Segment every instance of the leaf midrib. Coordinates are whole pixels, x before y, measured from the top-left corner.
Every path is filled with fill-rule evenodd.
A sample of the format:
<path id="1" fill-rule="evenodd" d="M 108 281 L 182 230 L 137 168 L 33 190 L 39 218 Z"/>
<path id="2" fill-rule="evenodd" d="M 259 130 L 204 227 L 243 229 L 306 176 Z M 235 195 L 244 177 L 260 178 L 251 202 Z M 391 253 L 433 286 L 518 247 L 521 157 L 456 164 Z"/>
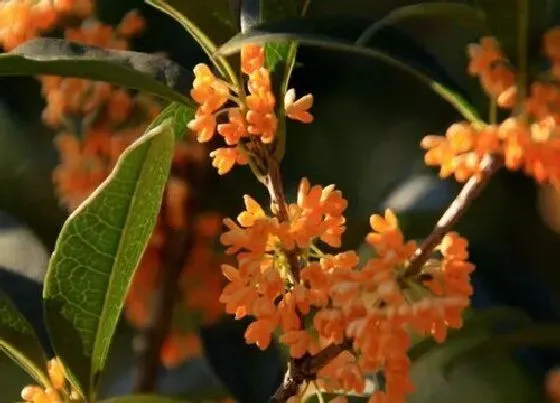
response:
<path id="1" fill-rule="evenodd" d="M 91 363 L 91 379 L 90 384 L 92 390 L 95 390 L 94 378 L 96 372 L 102 369 L 111 342 L 102 345 L 103 347 L 101 359 L 97 359 L 98 354 L 99 336 L 99 330 L 108 320 L 106 316 L 108 302 L 110 302 L 110 298 L 116 272 L 115 268 L 125 252 L 128 239 L 127 223 L 131 220 L 132 212 L 137 201 L 138 190 L 142 182 L 141 178 L 147 168 L 146 164 L 142 164 L 142 167 L 137 176 L 133 194 L 127 210 L 126 218 L 123 225 L 122 235 L 120 237 L 117 249 L 108 283 L 103 305 L 97 326 L 97 330 L 92 352 Z M 142 140 L 137 143 L 136 149 L 150 141 L 155 140 L 157 136 L 164 134 L 166 130 L 171 130 L 172 118 L 166 118 L 158 125 L 154 127 L 142 137 Z M 144 162 L 148 158 L 151 150 L 151 145 L 148 145 L 143 158 Z M 118 164 L 107 179 L 108 183 L 112 175 L 116 175 L 118 171 Z M 126 155 L 122 155 L 123 160 Z"/>

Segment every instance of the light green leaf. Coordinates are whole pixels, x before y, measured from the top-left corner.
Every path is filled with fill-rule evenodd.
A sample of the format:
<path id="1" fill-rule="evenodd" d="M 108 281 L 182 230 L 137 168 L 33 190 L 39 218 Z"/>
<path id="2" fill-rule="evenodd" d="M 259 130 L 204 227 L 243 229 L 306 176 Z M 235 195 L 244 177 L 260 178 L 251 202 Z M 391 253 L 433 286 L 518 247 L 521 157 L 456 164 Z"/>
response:
<path id="1" fill-rule="evenodd" d="M 438 2 L 434 3 L 417 4 L 401 7 L 394 10 L 380 20 L 369 26 L 360 36 L 356 42 L 357 45 L 366 45 L 373 36 L 383 28 L 392 25 L 396 25 L 404 20 L 423 18 L 431 18 L 435 17 L 439 18 L 452 19 L 460 23 L 463 19 L 467 21 L 476 19 L 480 20 L 484 20 L 484 14 L 478 9 L 469 5 Z"/>
<path id="2" fill-rule="evenodd" d="M 55 350 L 65 364 L 76 387 L 93 396 L 99 373 L 103 370 L 112 338 L 132 277 L 153 230 L 160 208 L 164 186 L 170 170 L 176 129 L 174 119 L 168 116 L 178 113 L 178 104 L 172 104 L 154 121 L 145 134 L 131 145 L 122 155 L 112 173 L 68 219 L 63 226 L 50 261 L 43 292 L 47 324 Z"/>
<path id="3" fill-rule="evenodd" d="M 408 74 L 425 84 L 442 98 L 452 105 L 465 119 L 476 125 L 481 125 L 482 121 L 478 114 L 470 104 L 460 95 L 446 87 L 423 72 L 398 58 L 380 50 L 359 46 L 349 42 L 334 38 L 316 35 L 312 33 L 301 32 L 295 33 L 290 31 L 290 24 L 282 25 L 276 24 L 270 27 L 264 26 L 259 27 L 250 33 L 238 35 L 223 45 L 219 50 L 220 54 L 227 55 L 238 52 L 245 43 L 260 43 L 296 41 L 301 45 L 317 46 L 326 49 L 351 53 L 371 58 L 387 64 Z"/>
<path id="4" fill-rule="evenodd" d="M 161 396 L 153 395 L 131 395 L 129 396 L 125 396 L 117 397 L 106 400 L 101 401 L 100 403 L 186 403 L 186 401 L 173 399 Z"/>
<path id="5" fill-rule="evenodd" d="M 223 57 L 216 54 L 217 47 L 216 43 L 222 43 L 237 33 L 228 0 L 212 0 L 196 1 L 174 0 L 146 0 L 146 3 L 158 9 L 162 12 L 170 16 L 182 25 L 199 44 L 202 48 L 209 56 L 214 64 L 219 70 L 223 76 L 228 78 L 233 83 L 237 82 L 237 77 L 228 61 Z"/>
<path id="6" fill-rule="evenodd" d="M 18 310 L 4 293 L 0 291 L 0 349 L 4 352 L 38 382 L 43 385 L 49 384 L 48 376 L 46 372 L 47 366 L 46 358 L 42 347 L 32 327 L 22 314 Z"/>
<path id="7" fill-rule="evenodd" d="M 189 92 L 192 81 L 192 73 L 174 62 L 161 56 L 129 51 L 108 50 L 90 46 L 67 42 L 61 39 L 49 38 L 39 38 L 24 43 L 10 52 L 0 55 L 0 76 L 21 76 L 50 75 L 80 78 L 99 81 L 105 81 L 116 85 L 147 92 L 161 98 L 186 104 L 193 105 L 192 101 L 184 95 Z"/>

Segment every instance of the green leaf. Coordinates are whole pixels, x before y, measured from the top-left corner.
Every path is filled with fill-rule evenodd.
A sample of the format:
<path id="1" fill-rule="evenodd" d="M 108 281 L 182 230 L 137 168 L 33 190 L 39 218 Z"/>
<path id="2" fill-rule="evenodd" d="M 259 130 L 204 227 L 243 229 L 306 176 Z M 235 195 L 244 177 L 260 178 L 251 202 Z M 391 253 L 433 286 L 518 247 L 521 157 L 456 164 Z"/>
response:
<path id="1" fill-rule="evenodd" d="M 249 33 L 238 35 L 228 42 L 221 46 L 219 50 L 220 54 L 227 55 L 239 52 L 243 44 L 252 43 L 283 42 L 293 40 L 302 45 L 315 46 L 331 50 L 346 52 L 369 57 L 387 64 L 408 74 L 426 85 L 455 108 L 465 119 L 476 125 L 482 125 L 482 120 L 472 106 L 460 95 L 433 79 L 427 74 L 413 67 L 409 64 L 385 52 L 375 49 L 363 47 L 350 42 L 326 36 L 322 36 L 305 32 L 293 32 L 288 29 L 290 25 L 277 24 L 268 26 L 264 25 Z"/>
<path id="2" fill-rule="evenodd" d="M 216 43 L 222 43 L 236 34 L 237 30 L 235 26 L 228 0 L 212 0 L 196 1 L 174 0 L 146 0 L 146 3 L 169 15 L 182 25 L 199 44 L 208 55 L 214 64 L 219 70 L 224 77 L 228 77 L 232 83 L 237 83 L 237 77 L 228 61 L 223 57 L 216 54 L 217 47 Z"/>
<path id="3" fill-rule="evenodd" d="M 447 373 L 451 371 L 455 365 L 465 359 L 490 354 L 507 351 L 517 347 L 528 346 L 551 347 L 556 347 L 560 346 L 560 325 L 554 324 L 534 324 L 524 328 L 502 334 L 492 335 L 482 340 L 469 348 L 449 357 L 443 364 L 444 371 Z"/>
<path id="4" fill-rule="evenodd" d="M 464 324 L 462 328 L 458 329 L 449 329 L 446 342 L 457 340 L 464 340 L 479 336 L 481 334 L 491 331 L 492 327 L 500 323 L 505 323 L 513 325 L 526 325 L 531 323 L 531 319 L 521 310 L 506 306 L 501 306 L 487 309 L 479 312 L 474 312 L 470 310 L 466 311 L 464 315 Z M 436 342 L 432 337 L 426 337 L 413 344 L 409 350 L 408 355 L 412 361 L 418 360 L 435 349 L 439 348 L 441 344 Z"/>
<path id="5" fill-rule="evenodd" d="M 187 403 L 183 400 L 179 400 L 173 399 L 166 397 L 154 395 L 132 395 L 126 396 L 117 397 L 106 400 L 101 401 L 100 403 Z"/>
<path id="6" fill-rule="evenodd" d="M 169 173 L 177 127 L 170 114 L 174 116 L 178 111 L 177 104 L 172 104 L 154 121 L 145 134 L 131 145 L 122 155 L 112 173 L 68 219 L 62 228 L 49 264 L 44 286 L 44 296 L 46 321 L 55 350 L 71 373 L 71 380 L 80 390 L 89 392 L 92 399 L 99 374 L 103 370 L 110 345 L 131 279 L 153 230 L 160 207 L 164 186 Z"/>
<path id="7" fill-rule="evenodd" d="M 0 291 L 0 349 L 4 352 L 38 382 L 43 385 L 49 385 L 48 376 L 46 372 L 47 366 L 46 358 L 42 347 L 32 327 L 29 323 L 4 293 Z"/>
<path id="8" fill-rule="evenodd" d="M 10 52 L 0 55 L 0 76 L 18 76 L 51 75 L 80 78 L 99 81 L 104 81 L 117 85 L 143 91 L 167 100 L 181 102 L 188 105 L 193 105 L 192 101 L 184 95 L 189 91 L 192 84 L 192 73 L 184 69 L 179 65 L 161 56 L 129 51 L 106 50 L 92 46 L 83 45 L 53 38 L 38 38 L 22 44 Z"/>
<path id="9" fill-rule="evenodd" d="M 517 63 L 516 57 L 519 35 L 518 37 L 519 14 L 518 0 L 474 0 L 473 3 L 482 9 L 486 16 L 490 30 L 491 35 L 496 36 L 502 48 L 511 58 L 512 62 Z M 528 35 L 530 56 L 529 60 L 540 57 L 542 46 L 542 35 L 551 23 L 548 13 L 550 5 L 548 1 L 535 1 L 527 0 L 529 4 L 529 15 L 524 17 L 529 19 L 529 30 Z"/>
<path id="10" fill-rule="evenodd" d="M 440 18 L 451 19 L 461 24 L 461 21 L 484 20 L 484 14 L 477 8 L 463 4 L 441 3 L 437 3 L 418 4 L 397 8 L 380 20 L 369 26 L 360 36 L 356 42 L 359 45 L 366 45 L 373 36 L 383 28 L 392 25 L 396 25 L 404 20 L 423 18 Z"/>

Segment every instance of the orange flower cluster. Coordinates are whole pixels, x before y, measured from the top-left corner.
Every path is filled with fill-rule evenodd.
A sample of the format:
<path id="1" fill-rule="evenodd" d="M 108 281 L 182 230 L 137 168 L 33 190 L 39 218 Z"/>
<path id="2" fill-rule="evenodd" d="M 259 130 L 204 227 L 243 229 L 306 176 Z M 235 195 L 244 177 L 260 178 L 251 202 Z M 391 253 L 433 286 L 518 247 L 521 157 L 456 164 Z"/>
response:
<path id="1" fill-rule="evenodd" d="M 95 82 L 74 78 L 65 78 L 54 76 L 41 76 L 42 92 L 47 104 L 43 112 L 43 123 L 56 130 L 64 130 L 55 137 L 55 144 L 61 156 L 61 163 L 53 173 L 53 179 L 61 199 L 70 209 L 74 209 L 107 177 L 123 150 L 145 131 L 148 122 L 160 113 L 161 107 L 154 99 L 139 94 L 133 95 L 128 91 L 103 82 Z M 110 25 L 102 24 L 89 16 L 77 26 L 71 26 L 65 30 L 65 37 L 69 40 L 86 44 L 119 49 L 128 49 L 128 40 L 141 32 L 144 26 L 144 21 L 136 11 L 130 11 L 124 17 L 116 30 Z M 127 121 L 131 115 L 140 116 L 139 123 L 131 124 Z M 76 132 L 81 133 L 81 139 L 77 138 Z"/>
<path id="2" fill-rule="evenodd" d="M 241 52 L 241 70 L 247 77 L 247 92 L 242 88 L 236 88 L 231 84 L 215 76 L 206 64 L 198 64 L 194 69 L 195 77 L 190 95 L 199 105 L 194 118 L 187 126 L 196 133 L 199 142 L 209 142 L 217 131 L 229 147 L 218 148 L 210 154 L 213 159 L 212 163 L 218 170 L 219 175 L 230 171 L 235 164 L 243 165 L 249 162 L 248 157 L 240 145 L 245 141 L 258 140 L 267 145 L 274 141 L 278 124 L 276 113 L 276 101 L 272 89 L 269 71 L 265 67 L 265 58 L 264 49 L 257 45 L 245 45 Z M 295 92 L 292 88 L 286 94 L 284 102 L 284 113 L 290 118 L 309 124 L 313 119 L 309 111 L 313 103 L 313 97 L 309 94 L 300 99 L 295 100 Z M 218 124 L 218 119 L 227 113 L 227 122 Z M 230 101 L 234 103 L 232 107 L 223 107 Z"/>
<path id="3" fill-rule="evenodd" d="M 89 15 L 92 9 L 92 0 L 5 0 L 0 3 L 0 44 L 8 51 L 25 42 L 53 29 L 61 17 L 68 16 L 76 16 L 81 17 Z"/>
<path id="4" fill-rule="evenodd" d="M 515 85 L 515 74 L 512 67 L 506 57 L 502 52 L 499 44 L 495 38 L 491 37 L 483 37 L 479 44 L 471 44 L 468 48 L 469 54 L 471 59 L 468 68 L 469 73 L 474 76 L 478 76 L 482 87 L 490 97 L 496 99 L 499 105 L 503 107 L 513 107 L 515 103 L 516 88 Z"/>
<path id="5" fill-rule="evenodd" d="M 360 266 L 357 253 L 353 251 L 330 254 L 323 253 L 317 245 L 321 242 L 331 247 L 340 247 L 345 220 L 343 215 L 348 203 L 333 186 L 311 186 L 304 178 L 299 188 L 296 202 L 288 206 L 289 218 L 288 222 L 279 222 L 277 218 L 270 218 L 255 200 L 245 195 L 246 210 L 238 216 L 237 223 L 229 219 L 223 220 L 227 230 L 220 239 L 230 254 L 237 254 L 238 267 L 223 265 L 223 272 L 230 282 L 224 289 L 220 299 L 226 306 L 226 311 L 240 319 L 248 314 L 255 318 L 245 333 L 246 341 L 266 350 L 274 332 L 278 332 L 280 341 L 288 347 L 290 355 L 295 358 L 318 353 L 322 347 L 331 343 L 339 344 L 348 339 L 352 341 L 352 349 L 342 353 L 317 374 L 321 384 L 327 390 L 363 391 L 365 385 L 364 374 L 383 370 L 386 380 L 385 390 L 374 394 L 369 402 L 403 402 L 412 385 L 408 377 L 410 362 L 407 356 L 410 330 L 425 335 L 431 334 L 437 341 L 444 341 L 447 327 L 461 327 L 461 312 L 468 304 L 472 290 L 469 276 L 475 267 L 468 262 L 467 241 L 453 233 L 447 234 L 437 249 L 442 259 L 431 259 L 416 273 L 408 273 L 407 268 L 416 250 L 415 241 L 405 242 L 395 215 L 388 209 L 384 217 L 374 214 L 370 220 L 372 231 L 366 239 L 377 255 Z M 298 255 L 298 268 L 293 267 L 289 256 L 296 251 Z"/>
<path id="6" fill-rule="evenodd" d="M 73 390 L 68 382 L 66 382 L 66 377 L 63 365 L 57 357 L 48 362 L 48 367 L 47 367 L 50 380 L 50 384 L 45 388 L 32 385 L 24 387 L 21 393 L 21 397 L 25 402 L 36 403 L 58 403 L 64 401 L 76 402 L 81 401 L 77 391 Z"/>
<path id="7" fill-rule="evenodd" d="M 529 96 L 520 103 L 519 114 L 509 117 L 501 123 L 475 126 L 467 123 L 452 124 L 444 136 L 426 136 L 420 145 L 427 150 L 425 161 L 427 165 L 440 166 L 440 177 L 455 175 L 456 181 L 463 182 L 471 177 L 480 175 L 480 163 L 485 155 L 492 154 L 503 156 L 507 169 L 514 170 L 522 170 L 540 183 L 548 182 L 557 185 L 560 178 L 560 87 L 560 28 L 554 28 L 545 35 L 545 53 L 551 64 L 550 70 L 546 73 L 547 81 L 537 81 L 531 84 Z M 486 37 L 482 39 L 480 44 L 471 45 L 470 50 L 471 60 L 468 71 L 479 76 L 483 89 L 503 108 L 512 108 L 517 102 L 517 90 L 514 71 L 500 51 L 496 39 Z"/>

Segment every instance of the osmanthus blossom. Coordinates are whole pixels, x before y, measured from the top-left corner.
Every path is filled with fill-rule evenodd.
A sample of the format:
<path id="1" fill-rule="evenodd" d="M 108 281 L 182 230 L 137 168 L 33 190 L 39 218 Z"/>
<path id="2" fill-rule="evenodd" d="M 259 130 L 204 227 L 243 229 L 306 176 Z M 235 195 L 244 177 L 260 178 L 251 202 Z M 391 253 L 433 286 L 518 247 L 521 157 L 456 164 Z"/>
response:
<path id="1" fill-rule="evenodd" d="M 458 328 L 462 325 L 461 312 L 468 306 L 471 293 L 470 274 L 475 268 L 468 260 L 467 241 L 456 233 L 447 233 L 435 250 L 436 255 L 415 272 L 409 272 L 408 267 L 417 250 L 416 242 L 405 240 L 394 213 L 388 209 L 383 216 L 375 214 L 370 219 L 371 231 L 365 238 L 377 255 L 361 265 L 356 251 L 335 251 L 341 247 L 345 224 L 344 212 L 349 204 L 334 186 L 311 185 L 304 177 L 300 183 L 296 201 L 285 206 L 286 217 L 280 220 L 277 209 L 268 213 L 252 196 L 244 195 L 245 210 L 238 215 L 237 220 L 224 219 L 225 230 L 220 239 L 228 254 L 236 256 L 237 264 L 223 264 L 222 270 L 229 283 L 223 290 L 220 299 L 228 313 L 239 319 L 249 316 L 255 318 L 245 332 L 246 341 L 265 350 L 275 335 L 285 344 L 293 360 L 316 354 L 327 345 L 351 342 L 351 348 L 341 353 L 317 373 L 318 384 L 326 390 L 363 392 L 365 385 L 364 374 L 382 371 L 386 380 L 385 389 L 374 393 L 368 401 L 399 403 L 414 389 L 409 377 L 410 360 L 407 355 L 411 331 L 424 335 L 431 335 L 439 342 L 445 341 L 447 327 Z M 218 133 L 229 147 L 210 152 L 220 175 L 226 173 L 236 164 L 247 164 L 250 158 L 242 144 L 269 144 L 274 141 L 277 127 L 276 102 L 271 88 L 270 75 L 264 66 L 264 49 L 257 45 L 245 45 L 241 52 L 241 70 L 247 77 L 246 84 L 247 92 L 215 76 L 206 65 L 197 64 L 191 95 L 199 105 L 195 118 L 188 124 L 201 142 L 208 142 Z M 311 123 L 312 94 L 296 100 L 295 89 L 286 91 L 283 105 L 288 118 Z M 469 152 L 471 146 L 460 132 L 451 148 Z M 434 159 L 453 158 L 443 144 Z M 477 151 L 493 147 L 492 141 L 480 142 Z M 345 397 L 337 397 L 334 402 L 345 402 Z M 300 397 L 294 396 L 287 401 L 297 402 Z"/>

